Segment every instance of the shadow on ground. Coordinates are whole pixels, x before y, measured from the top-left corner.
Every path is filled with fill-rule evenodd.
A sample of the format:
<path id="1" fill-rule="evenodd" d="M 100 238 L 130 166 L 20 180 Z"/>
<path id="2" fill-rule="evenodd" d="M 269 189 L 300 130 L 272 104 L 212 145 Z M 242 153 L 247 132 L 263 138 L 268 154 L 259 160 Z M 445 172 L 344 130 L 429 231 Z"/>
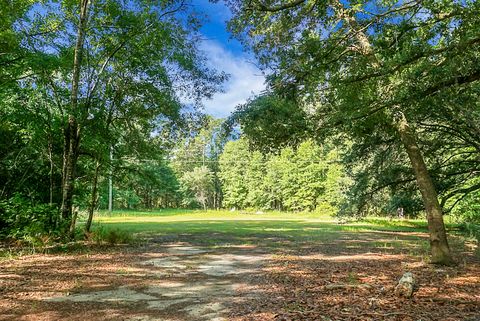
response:
<path id="1" fill-rule="evenodd" d="M 473 248 L 453 237 L 453 244 L 459 265 L 452 267 L 435 267 L 426 263 L 428 247 L 425 231 L 420 229 L 376 228 L 371 225 L 339 225 L 332 223 L 311 223 L 299 221 L 201 221 L 187 221 L 170 223 L 154 223 L 147 228 L 128 222 L 118 227 L 138 232 L 143 230 L 144 241 L 133 247 L 116 247 L 107 251 L 93 251 L 72 255 L 33 255 L 1 262 L 0 283 L 0 320 L 255 320 L 474 320 L 479 317 L 480 295 L 480 271 L 478 258 L 473 255 Z M 393 289 L 401 275 L 407 271 L 414 272 L 419 287 L 412 299 L 394 297 Z"/>

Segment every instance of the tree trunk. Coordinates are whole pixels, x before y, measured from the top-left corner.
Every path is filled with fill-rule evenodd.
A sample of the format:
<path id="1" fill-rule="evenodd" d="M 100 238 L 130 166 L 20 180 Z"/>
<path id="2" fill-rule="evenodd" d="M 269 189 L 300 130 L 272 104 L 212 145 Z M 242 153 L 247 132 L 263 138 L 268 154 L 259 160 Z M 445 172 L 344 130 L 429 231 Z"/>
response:
<path id="1" fill-rule="evenodd" d="M 72 217 L 73 195 L 75 179 L 76 164 L 78 159 L 79 136 L 78 133 L 79 129 L 75 117 L 71 115 L 69 119 L 65 133 L 65 140 L 69 143 L 66 143 L 66 150 L 64 150 L 64 156 L 62 196 L 62 205 L 61 209 L 62 217 L 65 221 L 70 221 Z"/>
<path id="2" fill-rule="evenodd" d="M 89 0 L 81 0 L 80 15 L 75 48 L 74 53 L 74 58 L 72 82 L 71 105 L 68 115 L 68 122 L 64 134 L 65 139 L 62 190 L 62 202 L 61 211 L 62 217 L 66 222 L 76 224 L 72 220 L 73 192 L 74 190 L 76 165 L 78 158 L 78 151 L 80 139 L 80 128 L 77 121 L 78 111 L 78 97 L 80 78 L 81 63 L 83 54 L 83 49 L 87 20 Z"/>
<path id="3" fill-rule="evenodd" d="M 54 182 L 54 178 L 53 174 L 54 170 L 53 156 L 52 151 L 52 145 L 53 144 L 49 143 L 49 157 L 50 167 L 49 174 L 50 178 L 49 191 L 49 205 L 52 205 L 53 203 L 53 198 Z"/>
<path id="4" fill-rule="evenodd" d="M 439 203 L 436 191 L 430 175 L 428 171 L 421 151 L 416 141 L 415 134 L 409 125 L 403 113 L 398 113 L 398 119 L 397 128 L 404 146 L 410 159 L 416 178 L 418 186 L 422 196 L 427 216 L 430 238 L 431 256 L 432 254 L 431 262 L 437 264 L 453 264 L 443 219 L 442 209 Z"/>
<path id="5" fill-rule="evenodd" d="M 112 180 L 113 174 L 113 163 L 112 165 L 113 157 L 113 145 L 111 145 L 110 148 L 109 169 L 108 196 L 108 211 L 111 213 L 113 210 L 113 178 Z"/>
<path id="6" fill-rule="evenodd" d="M 49 175 L 49 205 L 52 206 L 53 204 L 54 181 L 54 169 L 53 152 L 53 148 L 52 135 L 51 128 L 49 128 L 48 141 L 48 154 L 50 166 Z M 49 223 L 51 227 L 56 227 L 58 222 L 58 213 L 54 216 L 50 216 L 49 219 Z"/>
<path id="7" fill-rule="evenodd" d="M 91 228 L 93 217 L 94 211 L 97 203 L 98 185 L 98 179 L 100 167 L 100 163 L 97 159 L 94 176 L 92 184 L 92 190 L 91 201 L 88 212 L 88 218 L 85 227 L 85 232 L 89 233 Z"/>
<path id="8" fill-rule="evenodd" d="M 423 156 L 416 142 L 415 134 L 408 124 L 407 120 L 402 112 L 397 112 L 398 117 L 397 128 L 404 146 L 410 159 L 416 178 L 418 187 L 421 193 L 427 215 L 428 227 L 430 235 L 431 254 L 432 254 L 431 262 L 441 264 L 452 264 L 452 259 L 447 240 L 446 231 L 444 226 L 442 209 L 438 201 L 438 196 L 423 158 Z M 366 34 L 359 26 L 354 16 L 348 13 L 341 1 L 337 0 L 332 2 L 334 8 L 339 18 L 345 20 L 349 25 L 359 47 L 357 51 L 361 54 L 369 58 L 373 67 L 377 69 L 382 68 L 382 63 L 377 57 Z"/>
<path id="9" fill-rule="evenodd" d="M 69 232 L 69 237 L 72 239 L 74 239 L 75 235 L 75 228 L 76 222 L 78 215 L 78 208 L 76 208 L 73 212 L 72 218 L 70 223 Z"/>

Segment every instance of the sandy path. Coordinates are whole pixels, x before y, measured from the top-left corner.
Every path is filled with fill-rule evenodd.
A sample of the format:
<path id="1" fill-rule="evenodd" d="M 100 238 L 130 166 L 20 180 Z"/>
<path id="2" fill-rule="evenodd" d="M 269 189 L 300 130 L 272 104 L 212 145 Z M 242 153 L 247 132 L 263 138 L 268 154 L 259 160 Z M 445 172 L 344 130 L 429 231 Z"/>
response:
<path id="1" fill-rule="evenodd" d="M 249 277 L 259 272 L 266 259 L 264 254 L 254 252 L 250 249 L 241 248 L 214 250 L 208 248 L 177 245 L 164 247 L 154 252 L 143 253 L 141 260 L 132 263 L 130 272 L 143 276 L 145 282 L 137 283 L 133 285 L 123 285 L 107 290 L 82 289 L 81 293 L 75 293 L 68 295 L 57 295 L 43 299 L 46 303 L 64 304 L 99 304 L 121 306 L 129 309 L 128 315 L 123 316 L 122 320 L 210 320 L 215 321 L 226 320 L 231 307 L 237 303 L 257 295 L 254 288 L 250 289 L 247 281 Z"/>

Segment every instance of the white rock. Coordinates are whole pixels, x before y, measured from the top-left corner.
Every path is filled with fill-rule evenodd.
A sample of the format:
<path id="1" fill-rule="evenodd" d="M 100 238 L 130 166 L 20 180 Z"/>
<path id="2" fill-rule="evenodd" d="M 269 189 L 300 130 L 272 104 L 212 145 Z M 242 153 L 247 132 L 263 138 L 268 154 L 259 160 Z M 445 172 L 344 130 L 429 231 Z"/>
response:
<path id="1" fill-rule="evenodd" d="M 413 295 L 415 284 L 415 280 L 413 275 L 411 272 L 407 272 L 402 276 L 397 285 L 395 288 L 395 295 L 409 298 Z"/>

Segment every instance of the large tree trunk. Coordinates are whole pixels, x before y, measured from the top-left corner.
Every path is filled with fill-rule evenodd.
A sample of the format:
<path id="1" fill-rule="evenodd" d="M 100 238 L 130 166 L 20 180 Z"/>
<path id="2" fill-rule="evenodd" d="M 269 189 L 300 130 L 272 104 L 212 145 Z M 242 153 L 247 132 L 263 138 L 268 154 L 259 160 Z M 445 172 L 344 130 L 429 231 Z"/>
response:
<path id="1" fill-rule="evenodd" d="M 450 251 L 443 219 L 442 209 L 438 200 L 438 196 L 430 175 L 428 171 L 421 151 L 416 141 L 415 133 L 410 127 L 403 113 L 398 113 L 398 119 L 397 128 L 404 146 L 410 159 L 411 164 L 415 174 L 418 186 L 422 196 L 427 216 L 430 238 L 431 256 L 432 254 L 431 262 L 438 264 L 450 264 L 453 262 Z"/>
<path id="2" fill-rule="evenodd" d="M 78 97 L 81 65 L 83 53 L 83 48 L 87 21 L 89 0 L 81 0 L 80 15 L 75 48 L 74 53 L 74 58 L 72 82 L 71 105 L 68 115 L 68 122 L 64 134 L 65 139 L 63 171 L 62 194 L 62 203 L 61 210 L 62 218 L 69 224 L 72 218 L 73 195 L 75 182 L 75 175 L 76 165 L 78 158 L 78 151 L 80 140 L 80 128 L 77 121 L 78 113 Z"/>
<path id="3" fill-rule="evenodd" d="M 418 187 L 421 193 L 427 215 L 428 227 L 430 235 L 430 241 L 432 258 L 430 262 L 441 264 L 452 264 L 452 259 L 447 240 L 446 232 L 443 219 L 442 209 L 438 201 L 438 196 L 430 175 L 428 171 L 422 154 L 416 142 L 415 134 L 409 126 L 404 114 L 399 111 L 398 116 L 397 128 L 404 146 L 410 159 L 416 178 Z M 332 4 L 338 16 L 347 22 L 351 29 L 356 40 L 358 47 L 357 51 L 361 54 L 369 58 L 373 67 L 377 69 L 382 68 L 382 63 L 377 57 L 366 34 L 359 26 L 354 16 L 347 11 L 341 1 L 335 0 Z"/>

